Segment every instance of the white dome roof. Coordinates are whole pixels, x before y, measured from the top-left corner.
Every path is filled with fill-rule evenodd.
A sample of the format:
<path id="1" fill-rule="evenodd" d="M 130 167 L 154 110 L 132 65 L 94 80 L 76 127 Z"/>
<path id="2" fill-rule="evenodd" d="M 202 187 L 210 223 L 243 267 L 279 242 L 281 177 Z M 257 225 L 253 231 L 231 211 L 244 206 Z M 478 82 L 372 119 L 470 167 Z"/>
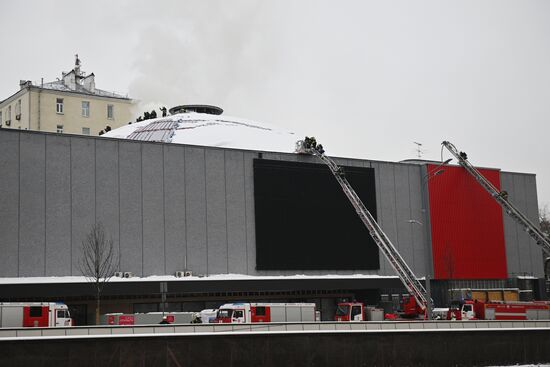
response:
<path id="1" fill-rule="evenodd" d="M 166 142 L 171 143 L 252 150 L 283 152 L 294 152 L 296 141 L 304 137 L 268 125 L 242 119 L 226 116 L 192 112 L 187 112 L 164 117 L 137 122 L 110 131 L 102 136 L 107 137 L 147 141 Z"/>

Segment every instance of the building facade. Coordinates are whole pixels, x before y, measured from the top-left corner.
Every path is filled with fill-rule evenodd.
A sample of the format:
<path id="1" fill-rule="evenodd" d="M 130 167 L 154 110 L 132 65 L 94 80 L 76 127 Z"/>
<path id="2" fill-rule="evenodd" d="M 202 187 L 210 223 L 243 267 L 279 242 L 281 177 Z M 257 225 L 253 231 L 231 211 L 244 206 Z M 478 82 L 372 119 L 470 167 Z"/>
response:
<path id="1" fill-rule="evenodd" d="M 93 73 L 86 75 L 80 68 L 80 61 L 77 57 L 74 68 L 68 73 L 62 73 L 62 78 L 52 82 L 34 84 L 30 81 L 21 80 L 20 85 L 20 90 L 0 102 L 0 127 L 8 129 L 15 129 L 86 135 L 97 135 L 103 130 L 116 128 L 129 123 L 133 118 L 133 102 L 129 97 L 95 88 L 95 77 Z"/>
<path id="2" fill-rule="evenodd" d="M 336 299 L 355 298 L 375 305 L 385 293 L 404 292 L 392 268 L 370 238 L 328 170 L 313 157 L 295 154 L 69 135 L 1 129 L 0 134 L 0 291 L 2 301 L 29 299 L 54 299 L 63 301 L 87 314 L 93 312 L 93 288 L 65 277 L 80 276 L 81 243 L 93 224 L 102 221 L 119 254 L 119 270 L 132 278 L 116 279 L 106 286 L 105 311 L 158 311 L 160 299 L 159 282 L 167 282 L 169 305 L 174 310 L 201 310 L 229 300 L 276 300 L 317 302 L 324 319 L 331 319 Z M 527 279 L 533 284 L 523 287 L 535 298 L 543 298 L 536 283 L 544 278 L 542 250 L 459 166 L 445 166 L 443 174 L 434 162 L 385 162 L 362 159 L 335 158 L 366 205 L 417 276 L 433 278 L 434 295 L 452 282 L 471 287 L 509 287 Z M 482 168 L 482 173 L 510 195 L 510 200 L 536 223 L 538 213 L 535 175 Z M 192 276 L 178 278 L 182 271 Z M 443 296 L 435 299 L 443 307 Z"/>

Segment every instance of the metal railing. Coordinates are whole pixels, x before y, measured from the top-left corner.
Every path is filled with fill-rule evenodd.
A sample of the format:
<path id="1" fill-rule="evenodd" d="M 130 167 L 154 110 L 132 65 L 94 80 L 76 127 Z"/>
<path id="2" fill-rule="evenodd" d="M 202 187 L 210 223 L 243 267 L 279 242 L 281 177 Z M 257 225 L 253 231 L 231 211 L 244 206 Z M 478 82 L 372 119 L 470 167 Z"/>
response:
<path id="1" fill-rule="evenodd" d="M 383 332 L 428 331 L 446 330 L 450 331 L 479 330 L 489 330 L 502 331 L 508 329 L 550 329 L 550 320 L 484 321 L 443 321 L 413 321 L 327 322 L 293 323 L 263 323 L 241 324 L 182 324 L 160 325 L 108 326 L 38 328 L 0 328 L 0 341 L 49 338 L 93 338 L 116 337 L 139 337 L 155 335 L 187 335 L 257 333 L 299 333 L 348 332 Z"/>

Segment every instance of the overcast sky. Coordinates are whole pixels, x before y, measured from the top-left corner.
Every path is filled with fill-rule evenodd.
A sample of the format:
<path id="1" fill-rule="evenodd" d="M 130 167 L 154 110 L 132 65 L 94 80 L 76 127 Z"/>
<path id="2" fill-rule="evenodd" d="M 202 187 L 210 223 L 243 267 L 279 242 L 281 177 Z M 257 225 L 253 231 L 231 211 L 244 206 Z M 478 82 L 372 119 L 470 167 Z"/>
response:
<path id="1" fill-rule="evenodd" d="M 226 114 L 272 124 L 298 133 L 317 136 L 331 155 L 393 161 L 416 157 L 414 141 L 423 143 L 423 158 L 440 160 L 440 142 L 447 139 L 468 153 L 472 164 L 512 171 L 536 173 L 540 206 L 550 204 L 550 167 L 548 163 L 550 126 L 550 1 L 506 0 L 484 1 L 364 1 L 259 1 L 216 0 L 144 1 L 84 1 L 8 1 L 2 4 L 1 19 L 0 100 L 16 92 L 20 79 L 51 81 L 73 67 L 75 53 L 79 54 L 84 72 L 95 72 L 97 88 L 119 92 L 140 100 L 146 108 L 190 103 L 214 104 L 223 107 Z"/>

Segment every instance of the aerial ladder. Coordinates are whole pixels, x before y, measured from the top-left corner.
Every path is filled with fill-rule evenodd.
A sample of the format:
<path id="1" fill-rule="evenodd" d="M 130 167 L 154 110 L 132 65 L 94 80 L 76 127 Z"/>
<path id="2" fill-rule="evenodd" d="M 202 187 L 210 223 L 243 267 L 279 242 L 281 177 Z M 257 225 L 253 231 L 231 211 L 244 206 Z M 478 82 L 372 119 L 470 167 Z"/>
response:
<path id="1" fill-rule="evenodd" d="M 316 142 L 315 138 L 305 137 L 305 140 L 301 140 L 296 143 L 296 153 L 311 154 L 319 158 L 328 167 L 359 216 L 362 221 L 367 228 L 371 236 L 390 264 L 396 272 L 409 294 L 413 296 L 417 304 L 427 316 L 433 309 L 433 302 L 424 287 L 414 274 L 390 240 L 364 205 L 361 200 L 347 180 L 343 168 L 339 167 L 333 160 L 324 154 L 324 150 L 322 146 Z"/>
<path id="2" fill-rule="evenodd" d="M 498 189 L 479 172 L 468 160 L 467 154 L 463 152 L 459 152 L 453 144 L 447 141 L 443 141 L 442 145 L 449 150 L 452 155 L 457 159 L 459 163 L 469 174 L 473 176 L 476 180 L 502 207 L 516 222 L 522 226 L 525 230 L 545 252 L 546 256 L 550 256 L 550 241 L 546 235 L 508 200 L 508 194 L 505 190 L 501 191 Z"/>

